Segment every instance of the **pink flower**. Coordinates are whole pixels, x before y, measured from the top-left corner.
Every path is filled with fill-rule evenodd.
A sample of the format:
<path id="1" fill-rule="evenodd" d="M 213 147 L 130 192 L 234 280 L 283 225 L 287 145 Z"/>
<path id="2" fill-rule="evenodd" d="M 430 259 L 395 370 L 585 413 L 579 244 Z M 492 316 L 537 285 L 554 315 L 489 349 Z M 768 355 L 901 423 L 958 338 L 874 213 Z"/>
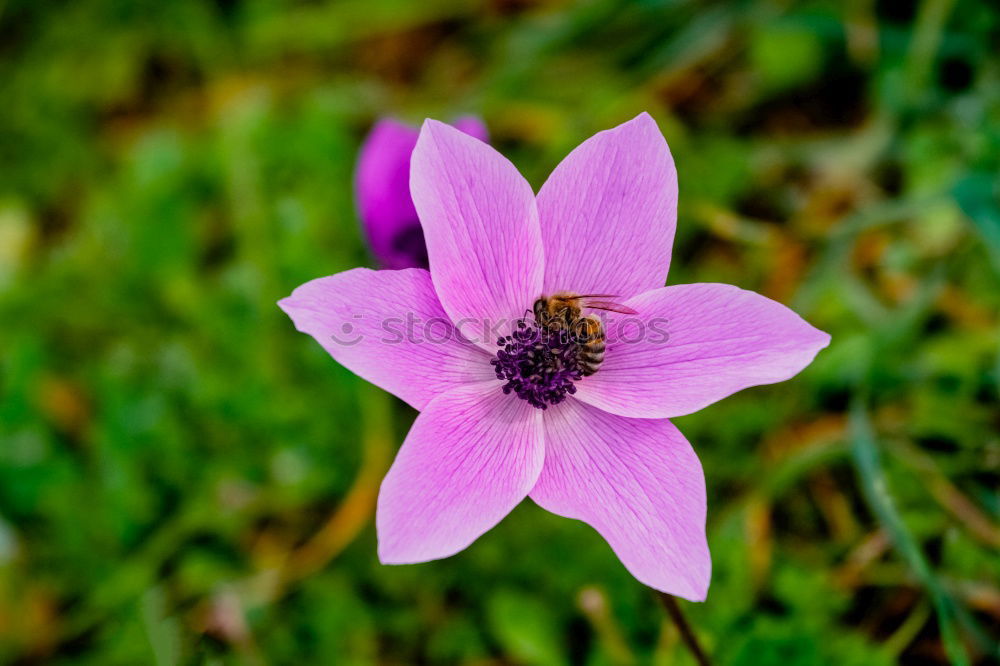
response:
<path id="1" fill-rule="evenodd" d="M 309 282 L 279 303 L 300 330 L 313 336 L 338 362 L 421 411 L 381 486 L 376 516 L 380 560 L 388 564 L 415 563 L 449 556 L 467 547 L 528 496 L 550 512 L 588 522 L 606 539 L 628 570 L 645 585 L 692 600 L 705 599 L 712 567 L 705 534 L 706 496 L 702 466 L 688 442 L 667 418 L 692 413 L 742 388 L 786 380 L 807 366 L 830 339 L 783 305 L 728 284 L 695 284 L 664 287 L 676 222 L 677 176 L 667 144 L 648 114 L 585 141 L 557 167 L 536 197 L 513 165 L 489 146 L 440 122 L 426 120 L 412 157 L 410 187 L 427 242 L 431 270 L 374 271 L 359 268 Z M 609 325 L 604 363 L 588 377 L 565 365 L 567 349 L 557 340 L 544 349 L 535 345 L 538 326 L 529 312 L 539 295 L 562 291 L 611 294 L 635 312 L 620 328 Z M 505 348 L 474 333 L 482 321 L 504 322 Z M 421 334 L 396 335 L 396 324 L 409 314 L 414 321 L 434 323 Z M 516 383 L 498 381 L 498 371 L 525 368 Z"/>
<path id="2" fill-rule="evenodd" d="M 355 173 L 355 197 L 364 232 L 370 249 L 379 266 L 389 269 L 428 268 L 428 259 L 422 229 L 410 195 L 410 158 L 419 136 L 418 130 L 390 118 L 383 118 L 376 123 L 363 143 Z M 488 141 L 488 130 L 479 118 L 467 116 L 458 119 L 453 125 L 464 132 L 483 141 Z"/>

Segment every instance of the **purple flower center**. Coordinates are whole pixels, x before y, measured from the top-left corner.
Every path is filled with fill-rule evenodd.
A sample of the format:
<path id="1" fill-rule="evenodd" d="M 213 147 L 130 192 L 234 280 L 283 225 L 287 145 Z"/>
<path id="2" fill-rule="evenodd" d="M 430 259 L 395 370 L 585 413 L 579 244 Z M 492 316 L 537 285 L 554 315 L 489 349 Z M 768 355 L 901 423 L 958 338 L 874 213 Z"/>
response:
<path id="1" fill-rule="evenodd" d="M 519 319 L 512 334 L 499 338 L 497 343 L 500 348 L 491 361 L 498 379 L 506 382 L 501 389 L 506 394 L 514 393 L 536 408 L 545 409 L 564 400 L 567 394 L 575 394 L 574 382 L 582 378 L 582 370 L 579 364 L 580 344 L 569 331 L 549 329 L 538 325 L 534 320 Z"/>

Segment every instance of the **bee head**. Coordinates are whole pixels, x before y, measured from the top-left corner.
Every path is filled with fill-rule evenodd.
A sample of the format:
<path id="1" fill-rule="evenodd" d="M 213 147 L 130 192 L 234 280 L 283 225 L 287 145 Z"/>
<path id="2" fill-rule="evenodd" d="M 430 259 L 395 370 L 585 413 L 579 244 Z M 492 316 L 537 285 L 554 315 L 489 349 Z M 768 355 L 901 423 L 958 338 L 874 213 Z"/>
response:
<path id="1" fill-rule="evenodd" d="M 539 298 L 534 302 L 532 312 L 537 323 L 542 323 L 547 314 L 547 300 L 544 296 Z"/>

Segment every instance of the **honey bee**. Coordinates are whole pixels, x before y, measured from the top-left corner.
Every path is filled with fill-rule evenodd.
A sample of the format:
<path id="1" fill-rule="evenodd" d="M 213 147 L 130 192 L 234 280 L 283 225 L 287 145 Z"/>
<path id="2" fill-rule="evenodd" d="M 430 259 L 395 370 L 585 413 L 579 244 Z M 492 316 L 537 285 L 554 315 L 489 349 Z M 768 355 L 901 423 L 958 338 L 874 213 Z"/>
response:
<path id="1" fill-rule="evenodd" d="M 538 324 L 551 331 L 567 331 L 574 337 L 580 346 L 578 359 L 583 375 L 588 376 L 596 372 L 604 359 L 605 345 L 605 333 L 601 319 L 595 314 L 582 315 L 582 310 L 586 308 L 616 312 L 626 314 L 637 314 L 635 310 L 614 302 L 615 295 L 593 294 L 580 295 L 566 291 L 561 291 L 549 296 L 540 296 L 533 305 L 533 314 Z"/>

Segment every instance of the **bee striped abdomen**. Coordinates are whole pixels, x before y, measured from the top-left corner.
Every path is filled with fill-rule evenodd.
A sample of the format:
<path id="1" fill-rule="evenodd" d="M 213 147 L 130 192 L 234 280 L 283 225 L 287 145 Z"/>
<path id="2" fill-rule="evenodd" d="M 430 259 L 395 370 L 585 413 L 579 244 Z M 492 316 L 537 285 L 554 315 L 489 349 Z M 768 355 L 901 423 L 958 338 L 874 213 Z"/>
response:
<path id="1" fill-rule="evenodd" d="M 605 337 L 602 324 L 599 318 L 594 315 L 589 315 L 579 320 L 579 337 L 580 351 L 578 357 L 583 376 L 593 375 L 599 368 L 604 359 L 605 347 Z"/>

